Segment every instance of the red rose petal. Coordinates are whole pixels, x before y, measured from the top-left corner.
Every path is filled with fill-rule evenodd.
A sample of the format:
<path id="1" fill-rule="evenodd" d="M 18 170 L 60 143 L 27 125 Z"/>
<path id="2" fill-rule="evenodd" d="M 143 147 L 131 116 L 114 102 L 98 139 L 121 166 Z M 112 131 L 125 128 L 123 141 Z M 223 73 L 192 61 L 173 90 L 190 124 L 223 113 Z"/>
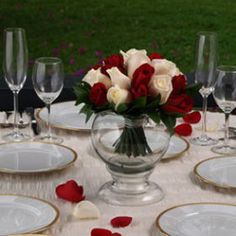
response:
<path id="1" fill-rule="evenodd" d="M 151 60 L 156 59 L 163 59 L 163 57 L 159 54 L 154 52 L 154 54 L 153 52 L 150 56 L 149 54 L 149 57 Z"/>
<path id="2" fill-rule="evenodd" d="M 123 236 L 121 234 L 116 232 L 117 233 L 112 233 L 112 236 Z"/>
<path id="3" fill-rule="evenodd" d="M 111 223 L 112 226 L 116 228 L 119 227 L 125 227 L 129 225 L 132 221 L 132 217 L 126 216 L 120 216 L 113 218 L 110 223 Z"/>
<path id="4" fill-rule="evenodd" d="M 175 130 L 175 133 L 182 136 L 187 136 L 191 135 L 192 131 L 192 128 L 190 124 L 181 124 L 177 126 L 176 126 L 174 130 Z"/>
<path id="5" fill-rule="evenodd" d="M 65 183 L 57 186 L 55 191 L 59 199 L 60 198 L 68 201 L 75 202 L 79 202 L 85 199 L 85 197 L 83 194 L 83 187 L 78 185 L 74 180 L 70 180 Z"/>
<path id="6" fill-rule="evenodd" d="M 112 236 L 113 235 L 111 231 L 103 228 L 94 228 L 93 230 L 92 228 L 91 235 L 92 236 Z"/>
<path id="7" fill-rule="evenodd" d="M 193 124 L 197 123 L 201 120 L 201 116 L 200 112 L 196 111 L 191 113 L 190 113 L 184 116 L 183 119 L 186 123 L 190 123 Z"/>

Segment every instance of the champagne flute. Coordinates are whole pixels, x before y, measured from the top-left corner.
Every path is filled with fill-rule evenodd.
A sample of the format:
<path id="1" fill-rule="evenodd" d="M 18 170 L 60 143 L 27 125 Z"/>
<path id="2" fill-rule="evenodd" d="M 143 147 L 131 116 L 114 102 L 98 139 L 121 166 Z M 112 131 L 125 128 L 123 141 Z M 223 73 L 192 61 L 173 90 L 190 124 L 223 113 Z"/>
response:
<path id="1" fill-rule="evenodd" d="M 33 71 L 32 79 L 34 88 L 36 93 L 39 97 L 45 104 L 47 108 L 48 112 L 47 127 L 47 135 L 36 138 L 38 140 L 44 141 L 52 143 L 61 143 L 64 139 L 52 135 L 51 131 L 50 120 L 50 106 L 53 101 L 57 98 L 62 90 L 63 86 L 63 81 L 64 77 L 63 66 L 61 59 L 54 57 L 41 57 L 36 60 L 34 64 Z"/>
<path id="2" fill-rule="evenodd" d="M 24 29 L 20 28 L 8 28 L 4 30 L 4 49 L 3 56 L 4 54 L 3 61 L 3 71 L 6 83 L 7 83 L 14 96 L 14 130 L 10 133 L 3 136 L 3 139 L 7 141 L 21 141 L 25 140 L 30 139 L 30 136 L 20 132 L 18 126 L 18 118 L 19 120 L 18 111 L 18 95 L 24 84 L 26 79 L 27 74 L 28 58 L 28 52 L 26 38 Z"/>
<path id="3" fill-rule="evenodd" d="M 217 104 L 225 114 L 225 122 L 224 141 L 223 145 L 219 145 L 212 148 L 211 150 L 216 153 L 221 154 L 229 155 L 230 154 L 235 154 L 236 152 L 236 147 L 231 146 L 228 144 L 229 138 L 229 118 L 230 114 L 236 106 L 236 66 L 229 66 L 223 65 L 218 67 L 217 71 L 218 73 L 217 80 L 214 92 L 213 93 L 214 98 Z"/>
<path id="4" fill-rule="evenodd" d="M 203 99 L 203 116 L 202 129 L 202 133 L 199 137 L 195 137 L 190 140 L 192 144 L 204 146 L 212 145 L 216 144 L 219 140 L 208 137 L 206 124 L 207 102 L 208 96 L 214 91 L 214 87 L 216 79 L 216 74 L 215 76 L 216 71 L 217 61 L 217 36 L 215 32 L 199 32 L 198 37 L 196 51 L 196 64 L 195 79 L 195 83 L 200 83 L 203 85 L 199 91 Z"/>

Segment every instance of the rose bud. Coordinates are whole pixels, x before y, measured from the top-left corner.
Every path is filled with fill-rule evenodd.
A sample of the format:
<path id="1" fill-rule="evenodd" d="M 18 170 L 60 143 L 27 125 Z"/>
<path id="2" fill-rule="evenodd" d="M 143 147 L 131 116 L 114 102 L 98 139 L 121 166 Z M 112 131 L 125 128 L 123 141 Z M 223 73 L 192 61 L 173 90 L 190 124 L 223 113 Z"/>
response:
<path id="1" fill-rule="evenodd" d="M 164 104 L 168 99 L 173 89 L 172 84 L 172 77 L 168 75 L 154 75 L 151 80 L 149 84 L 149 90 L 151 95 L 155 97 L 156 96 L 159 94 L 161 95 L 161 99 L 160 104 Z"/>
<path id="2" fill-rule="evenodd" d="M 115 105 L 115 110 L 117 109 L 120 104 L 125 103 L 129 103 L 130 99 L 130 95 L 129 91 L 125 89 L 121 89 L 121 88 L 117 86 L 114 86 L 110 88 L 107 93 L 107 99 L 109 103 L 114 103 Z"/>

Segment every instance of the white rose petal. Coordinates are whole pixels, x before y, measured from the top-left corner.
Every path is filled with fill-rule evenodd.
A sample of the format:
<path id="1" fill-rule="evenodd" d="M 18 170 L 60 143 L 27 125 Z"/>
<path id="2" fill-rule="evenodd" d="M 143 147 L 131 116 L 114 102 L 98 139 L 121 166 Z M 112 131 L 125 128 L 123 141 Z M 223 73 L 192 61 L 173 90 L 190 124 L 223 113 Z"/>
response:
<path id="1" fill-rule="evenodd" d="M 129 58 L 127 62 L 127 65 L 128 75 L 131 79 L 133 75 L 133 74 L 137 68 L 146 63 L 148 63 L 148 65 L 151 61 L 149 57 L 145 54 L 142 52 L 137 52 L 133 54 L 129 57 Z"/>
<path id="2" fill-rule="evenodd" d="M 134 48 L 132 48 L 125 52 L 121 50 L 120 51 L 121 55 L 122 54 L 124 60 L 124 64 L 127 65 L 127 62 L 130 56 L 138 52 L 143 53 L 141 54 L 147 55 L 147 51 L 143 49 L 142 50 L 138 50 Z"/>
<path id="3" fill-rule="evenodd" d="M 96 205 L 89 201 L 84 200 L 84 201 L 79 202 L 74 208 L 73 212 L 73 216 L 74 216 L 79 219 L 96 219 L 100 217 L 100 212 Z"/>
<path id="4" fill-rule="evenodd" d="M 167 74 L 171 76 L 171 77 L 176 76 L 180 74 L 182 74 L 178 68 L 177 69 L 176 64 L 168 60 L 164 59 L 153 59 L 151 63 L 155 70 L 155 74 L 159 75 L 163 75 Z"/>
<path id="5" fill-rule="evenodd" d="M 121 88 L 117 86 L 114 86 L 110 88 L 107 93 L 107 100 L 110 102 L 108 103 L 113 103 L 115 104 L 115 108 L 116 110 L 118 106 L 123 103 L 128 103 L 130 99 L 130 95 L 128 90 L 124 89 L 121 89 Z"/>
<path id="6" fill-rule="evenodd" d="M 87 72 L 87 73 L 82 80 L 83 81 L 87 82 L 91 86 L 92 86 L 96 83 L 100 83 L 99 82 L 104 84 L 108 90 L 109 87 L 111 87 L 111 81 L 109 77 L 101 73 L 100 68 L 99 68 L 96 70 L 92 69 Z"/>
<path id="7" fill-rule="evenodd" d="M 121 72 L 120 71 L 117 67 L 112 67 L 112 68 L 107 70 L 107 72 L 110 76 L 112 83 L 113 86 L 117 85 L 118 86 L 123 89 L 127 89 L 129 88 L 131 83 L 131 79 L 125 75 Z"/>
<path id="8" fill-rule="evenodd" d="M 154 75 L 151 80 L 149 84 L 149 88 L 150 92 L 153 96 L 157 96 L 159 94 L 161 95 L 161 99 L 160 103 L 163 104 L 167 101 L 173 89 L 172 82 L 172 77 L 168 75 Z"/>

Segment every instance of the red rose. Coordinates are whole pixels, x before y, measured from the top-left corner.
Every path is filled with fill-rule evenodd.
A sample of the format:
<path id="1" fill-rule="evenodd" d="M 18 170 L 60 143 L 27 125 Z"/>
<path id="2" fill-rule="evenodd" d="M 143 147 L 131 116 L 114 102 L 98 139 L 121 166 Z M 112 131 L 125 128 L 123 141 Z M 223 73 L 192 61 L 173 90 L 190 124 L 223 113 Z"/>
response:
<path id="1" fill-rule="evenodd" d="M 187 82 L 186 79 L 185 75 L 177 75 L 179 76 L 174 76 L 172 80 L 172 84 L 173 88 L 171 95 L 177 95 L 183 93 L 186 87 Z"/>
<path id="2" fill-rule="evenodd" d="M 182 136 L 187 136 L 191 135 L 192 131 L 192 128 L 190 124 L 181 124 L 177 126 L 176 126 L 174 130 L 175 130 L 175 133 Z"/>
<path id="3" fill-rule="evenodd" d="M 106 65 L 110 65 L 114 67 L 123 67 L 124 62 L 123 57 L 124 56 L 117 54 L 115 54 L 111 56 L 104 59 L 104 64 Z"/>
<path id="4" fill-rule="evenodd" d="M 109 76 L 107 72 L 107 70 L 113 67 L 117 67 L 123 74 L 125 70 L 124 67 L 124 63 L 123 56 L 118 54 L 115 54 L 111 56 L 106 58 L 103 62 L 104 64 L 101 68 L 101 72 L 106 75 Z"/>
<path id="5" fill-rule="evenodd" d="M 135 88 L 131 88 L 131 94 L 132 94 L 134 99 L 136 99 L 140 97 L 147 96 L 148 92 L 147 86 L 143 84 L 142 83 L 139 87 Z"/>
<path id="6" fill-rule="evenodd" d="M 106 104 L 107 103 L 107 99 L 106 94 L 107 96 L 107 90 L 104 84 L 102 83 L 95 83 L 91 89 L 89 94 L 89 98 L 91 102 L 97 106 L 102 106 Z"/>
<path id="7" fill-rule="evenodd" d="M 170 113 L 179 113 L 183 114 L 187 113 L 191 111 L 193 106 L 193 99 L 187 95 L 185 94 L 181 94 L 183 95 L 174 96 L 170 96 L 166 104 L 163 105 L 162 108 L 165 112 Z"/>
<path id="8" fill-rule="evenodd" d="M 141 84 L 145 84 L 143 85 L 148 86 L 149 82 L 151 78 L 154 73 L 154 68 L 148 64 L 146 63 L 136 69 L 133 75 L 131 87 L 136 88 L 140 87 Z"/>
<path id="9" fill-rule="evenodd" d="M 109 77 L 109 73 L 108 75 L 107 70 L 112 68 L 114 66 L 110 65 L 105 65 L 101 67 L 101 73 Z"/>
<path id="10" fill-rule="evenodd" d="M 154 52 L 154 54 L 153 52 L 150 56 L 149 54 L 149 57 L 151 60 L 156 59 L 163 59 L 163 57 L 159 54 Z"/>

